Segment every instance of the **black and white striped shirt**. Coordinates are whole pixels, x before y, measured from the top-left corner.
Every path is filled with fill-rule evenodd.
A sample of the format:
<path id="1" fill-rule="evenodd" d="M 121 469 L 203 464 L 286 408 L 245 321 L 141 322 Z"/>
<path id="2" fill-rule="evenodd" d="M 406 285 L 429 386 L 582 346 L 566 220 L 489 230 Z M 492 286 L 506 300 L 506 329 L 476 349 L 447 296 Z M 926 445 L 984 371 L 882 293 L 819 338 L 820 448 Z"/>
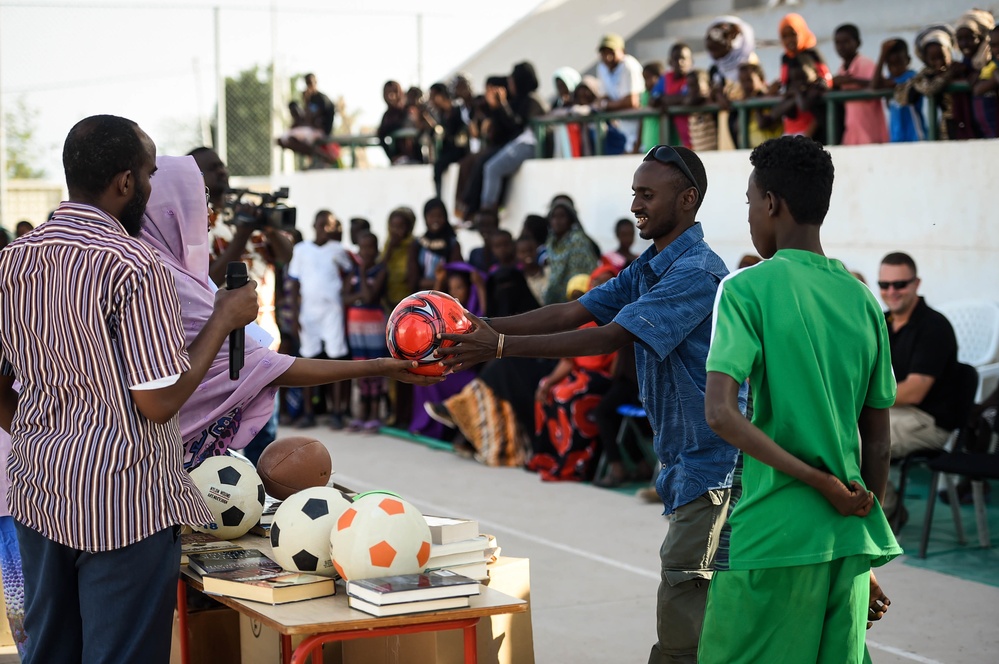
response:
<path id="1" fill-rule="evenodd" d="M 182 443 L 176 417 L 163 426 L 142 417 L 130 395 L 130 388 L 180 374 L 190 369 L 178 299 L 172 277 L 153 250 L 127 234 L 118 221 L 92 206 L 64 202 L 51 220 L 0 252 L 0 357 L 6 373 L 13 373 L 23 386 L 12 426 L 12 451 L 7 471 L 12 483 L 8 497 L 13 517 L 51 540 L 90 553 L 124 547 L 174 524 L 211 523 L 212 517 L 182 465 Z"/>

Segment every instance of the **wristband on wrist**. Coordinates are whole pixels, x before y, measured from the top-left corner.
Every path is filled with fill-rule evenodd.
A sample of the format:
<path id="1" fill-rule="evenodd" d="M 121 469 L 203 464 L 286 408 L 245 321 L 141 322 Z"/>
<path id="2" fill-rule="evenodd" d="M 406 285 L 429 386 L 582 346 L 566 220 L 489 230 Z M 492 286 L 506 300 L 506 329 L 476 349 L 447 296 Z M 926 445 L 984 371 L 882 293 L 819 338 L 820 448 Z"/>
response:
<path id="1" fill-rule="evenodd" d="M 498 337 L 496 352 L 496 358 L 501 359 L 503 355 L 503 351 L 505 339 L 505 334 L 500 333 Z"/>

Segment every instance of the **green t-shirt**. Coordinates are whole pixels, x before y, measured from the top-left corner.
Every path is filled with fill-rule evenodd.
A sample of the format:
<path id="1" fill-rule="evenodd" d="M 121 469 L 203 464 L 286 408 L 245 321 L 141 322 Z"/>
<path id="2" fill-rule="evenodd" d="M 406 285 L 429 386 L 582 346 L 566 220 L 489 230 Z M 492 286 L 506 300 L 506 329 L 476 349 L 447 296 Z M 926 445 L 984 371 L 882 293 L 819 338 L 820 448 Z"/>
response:
<path id="1" fill-rule="evenodd" d="M 807 251 L 781 250 L 771 259 L 723 279 L 716 297 L 712 341 L 707 361 L 707 371 L 725 373 L 740 382 L 748 378 L 753 394 L 753 423 L 794 456 L 815 467 L 824 468 L 842 480 L 861 482 L 858 420 L 862 407 L 889 408 L 894 402 L 896 392 L 884 315 L 872 293 L 845 269 L 841 262 Z M 875 567 L 902 553 L 878 504 L 867 517 L 842 517 L 818 491 L 748 456 L 744 456 L 743 495 L 731 514 L 730 569 L 753 569 L 814 564 L 854 555 L 869 554 Z"/>
<path id="2" fill-rule="evenodd" d="M 641 142 L 641 152 L 647 152 L 657 145 L 665 141 L 660 141 L 660 118 L 651 116 L 642 119 Z M 640 95 L 640 107 L 645 108 L 650 107 L 651 97 L 651 93 L 647 91 L 643 91 Z"/>

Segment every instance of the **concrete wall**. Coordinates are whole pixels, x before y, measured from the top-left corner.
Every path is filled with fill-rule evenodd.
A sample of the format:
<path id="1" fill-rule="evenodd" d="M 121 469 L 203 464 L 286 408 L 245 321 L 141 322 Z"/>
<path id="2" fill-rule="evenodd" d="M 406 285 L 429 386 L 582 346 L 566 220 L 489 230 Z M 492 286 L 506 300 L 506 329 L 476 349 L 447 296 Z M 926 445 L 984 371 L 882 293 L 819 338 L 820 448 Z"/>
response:
<path id="1" fill-rule="evenodd" d="M 836 170 L 833 199 L 824 229 L 825 251 L 861 273 L 873 285 L 881 256 L 896 249 L 910 253 L 918 263 L 923 281 L 922 291 L 930 302 L 986 297 L 999 300 L 999 234 L 994 227 L 999 219 L 991 204 L 993 184 L 988 166 L 999 148 L 999 140 L 831 148 Z M 517 235 L 526 213 L 544 213 L 553 194 L 563 192 L 573 195 L 585 228 L 606 251 L 614 248 L 613 225 L 618 218 L 630 217 L 631 179 L 639 160 L 636 155 L 568 160 L 531 160 L 515 175 L 501 225 Z M 282 176 L 271 184 L 291 186 L 292 202 L 299 207 L 299 226 L 308 237 L 315 211 L 328 206 L 343 219 L 359 215 L 369 218 L 377 235 L 384 239 L 387 215 L 394 206 L 409 205 L 420 215 L 423 203 L 434 194 L 429 166 L 404 166 L 368 171 L 315 171 Z M 699 216 L 710 244 L 731 267 L 743 253 L 753 252 L 746 221 L 745 191 L 750 168 L 747 151 L 702 153 L 710 184 Z M 465 252 L 481 243 L 476 234 L 466 231 L 459 234 Z"/>

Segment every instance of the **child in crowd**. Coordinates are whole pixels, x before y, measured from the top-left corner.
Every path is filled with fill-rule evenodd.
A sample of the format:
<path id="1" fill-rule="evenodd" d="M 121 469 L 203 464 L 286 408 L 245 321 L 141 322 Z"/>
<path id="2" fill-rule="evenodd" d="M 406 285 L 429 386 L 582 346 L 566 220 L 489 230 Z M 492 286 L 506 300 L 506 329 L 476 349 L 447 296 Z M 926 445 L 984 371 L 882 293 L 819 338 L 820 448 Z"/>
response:
<path id="1" fill-rule="evenodd" d="M 832 84 L 832 77 L 830 71 L 817 47 L 817 38 L 807 25 L 803 17 L 795 13 L 789 13 L 779 22 L 779 35 L 786 52 L 782 56 L 780 84 L 779 88 L 773 87 L 772 92 L 787 88 L 790 76 L 789 65 L 798 57 L 804 55 L 808 56 L 815 70 L 818 81 L 828 89 Z"/>
<path id="2" fill-rule="evenodd" d="M 473 226 L 479 233 L 483 241 L 483 245 L 472 250 L 469 255 L 469 263 L 484 273 L 488 272 L 496 263 L 496 258 L 490 249 L 489 238 L 498 228 L 499 220 L 495 210 L 481 209 L 474 215 Z"/>
<path id="3" fill-rule="evenodd" d="M 875 74 L 876 63 L 858 52 L 861 42 L 859 30 L 854 24 L 844 24 L 835 29 L 834 36 L 835 48 L 842 61 L 840 68 L 833 80 L 833 89 L 850 91 L 868 89 Z M 888 132 L 885 120 L 884 105 L 882 99 L 848 101 L 844 105 L 844 128 L 841 145 L 855 145 L 888 142 Z"/>
<path id="4" fill-rule="evenodd" d="M 652 93 L 656 105 L 664 109 L 676 105 L 684 105 L 687 91 L 687 78 L 693 67 L 693 58 L 691 49 L 687 44 L 677 43 L 672 46 L 668 63 L 669 68 L 660 79 Z M 689 117 L 685 115 L 675 115 L 671 119 L 676 135 L 675 144 L 690 148 Z M 651 144 L 645 151 L 652 148 Z"/>
<path id="5" fill-rule="evenodd" d="M 350 278 L 344 286 L 344 302 L 347 309 L 347 331 L 353 360 L 363 360 L 388 356 L 385 339 L 386 317 L 382 304 L 387 280 L 387 271 L 384 264 L 378 262 L 378 239 L 371 232 L 365 232 L 357 238 L 357 260 Z M 355 418 L 351 419 L 348 428 L 354 431 L 376 432 L 381 428 L 380 407 L 386 396 L 386 380 L 382 377 L 357 378 L 360 395 L 360 408 Z"/>
<path id="6" fill-rule="evenodd" d="M 911 88 L 911 81 L 916 75 L 916 71 L 910 68 L 911 60 L 906 42 L 899 38 L 891 38 L 882 43 L 881 50 L 871 85 L 875 89 L 887 89 L 894 88 L 895 93 L 888 103 L 889 113 L 889 134 L 890 142 L 911 142 L 925 140 L 926 131 L 922 108 L 922 96 Z M 889 73 L 889 77 L 884 77 L 885 66 Z"/>
<path id="7" fill-rule="evenodd" d="M 978 78 L 974 83 L 973 92 L 973 100 L 976 122 L 984 138 L 993 138 L 999 135 L 999 101 L 996 96 L 999 91 L 999 28 L 994 28 L 990 34 L 990 50 L 991 58 L 982 68 Z"/>
<path id="8" fill-rule="evenodd" d="M 424 207 L 424 217 L 427 229 L 423 236 L 410 245 L 407 270 L 410 292 L 414 292 L 433 288 L 437 266 L 445 262 L 456 262 L 462 260 L 461 251 L 454 230 L 449 221 L 446 207 L 441 199 L 434 198 L 427 201 Z"/>
<path id="9" fill-rule="evenodd" d="M 516 260 L 525 277 L 529 288 L 537 303 L 543 302 L 548 283 L 548 275 L 547 268 L 539 263 L 538 245 L 536 239 L 532 235 L 525 233 L 516 241 Z"/>
<path id="10" fill-rule="evenodd" d="M 991 49 L 991 33 L 996 27 L 994 16 L 989 12 L 979 9 L 973 9 L 964 13 L 955 25 L 955 42 L 963 57 L 960 62 L 955 62 L 952 66 L 955 71 L 954 80 L 966 82 L 973 87 L 971 93 L 953 93 L 954 113 L 956 123 L 951 139 L 996 138 L 996 97 L 994 92 L 979 96 L 974 93 L 974 87 L 980 78 L 981 72 L 992 58 Z"/>
<path id="11" fill-rule="evenodd" d="M 817 63 L 809 53 L 801 53 L 786 63 L 787 81 L 783 100 L 773 108 L 772 115 L 783 119 L 783 135 L 801 135 L 823 142 L 825 138 L 824 133 L 822 98 L 826 88 L 819 74 Z"/>
<path id="12" fill-rule="evenodd" d="M 716 119 L 712 113 L 702 112 L 698 113 L 691 113 L 688 118 L 691 147 L 694 151 L 704 151 L 717 150 L 718 146 Z M 697 69 L 691 71 L 687 77 L 686 105 L 691 106 L 699 106 L 707 102 L 711 93 L 708 73 L 703 70 Z"/>
<path id="13" fill-rule="evenodd" d="M 385 302 L 387 311 L 391 311 L 398 303 L 412 292 L 409 282 L 408 265 L 412 245 L 416 243 L 412 233 L 415 225 L 415 214 L 410 207 L 399 207 L 391 212 L 388 219 L 388 238 L 383 249 L 380 259 L 387 273 Z M 407 426 L 412 406 L 412 389 L 409 385 L 393 380 L 389 385 L 389 392 L 392 408 L 386 424 Z"/>
<path id="14" fill-rule="evenodd" d="M 957 73 L 952 66 L 952 55 L 954 40 L 953 30 L 947 25 L 934 25 L 923 30 L 915 39 L 915 50 L 918 57 L 925 65 L 908 84 L 910 94 L 914 91 L 925 97 L 933 97 L 937 103 L 939 118 L 927 118 L 927 122 L 937 122 L 938 136 L 940 140 L 950 140 L 960 133 L 960 121 L 955 115 L 956 108 L 954 94 L 945 90 L 954 80 Z M 906 95 L 905 87 L 900 91 L 896 87 L 896 95 Z"/>
<path id="15" fill-rule="evenodd" d="M 642 73 L 645 87 L 640 96 L 640 107 L 645 108 L 655 107 L 655 91 L 665 71 L 665 66 L 661 61 L 655 60 L 647 63 L 643 66 Z M 642 152 L 646 152 L 659 143 L 660 121 L 658 117 L 650 116 L 642 119 L 639 130 L 639 140 Z"/>
<path id="16" fill-rule="evenodd" d="M 635 240 L 635 223 L 633 219 L 621 218 L 615 223 L 615 235 L 619 246 L 613 251 L 602 254 L 600 263 L 610 266 L 616 275 L 638 257 L 631 250 Z"/>
<path id="17" fill-rule="evenodd" d="M 345 330 L 342 298 L 342 273 L 350 273 L 354 264 L 341 243 L 342 229 L 339 221 L 328 209 L 317 212 L 313 226 L 316 238 L 295 245 L 287 273 L 296 283 L 294 300 L 299 301 L 298 322 L 300 344 L 299 355 L 305 358 L 343 360 L 350 359 Z M 331 396 L 329 426 L 333 429 L 341 429 L 343 425 L 343 407 L 347 400 L 343 398 L 343 384 L 336 384 L 316 387 L 322 401 Z M 315 426 L 311 387 L 303 389 L 303 413 L 298 425 L 301 429 Z"/>
<path id="18" fill-rule="evenodd" d="M 783 134 L 783 130 L 780 117 L 773 116 L 771 109 L 763 108 L 749 110 L 747 125 L 748 145 L 742 147 L 752 148 L 771 138 L 776 138 Z M 746 100 L 761 97 L 767 97 L 768 91 L 764 71 L 758 63 L 745 63 L 739 66 L 739 86 L 742 92 L 742 99 Z"/>
<path id="19" fill-rule="evenodd" d="M 508 231 L 501 229 L 493 232 L 488 240 L 492 254 L 497 262 L 489 272 L 486 283 L 486 315 L 491 318 L 514 315 L 539 308 L 539 301 L 532 292 L 523 272 L 517 262 L 517 250 L 512 236 Z"/>
<path id="20" fill-rule="evenodd" d="M 749 158 L 754 167 L 748 183 L 749 224 L 754 245 L 766 261 L 722 280 L 715 303 L 705 396 L 706 421 L 723 439 L 743 451 L 742 495 L 731 512 L 727 570 L 717 571 L 711 581 L 698 654 L 699 664 L 787 661 L 789 652 L 795 661 L 859 663 L 865 660 L 865 627 L 868 617 L 883 611 L 885 600 L 871 573 L 872 569 L 902 554 L 879 504 L 887 484 L 890 451 L 888 409 L 896 398 L 884 315 L 871 292 L 850 275 L 841 262 L 824 256 L 819 231 L 828 209 L 833 183 L 833 165 L 829 154 L 812 140 L 784 136 L 758 146 Z M 739 409 L 738 389 L 747 379 L 752 386 L 754 408 L 751 422 Z M 856 362 L 837 362 L 845 348 Z M 788 612 L 789 597 L 797 609 Z"/>

